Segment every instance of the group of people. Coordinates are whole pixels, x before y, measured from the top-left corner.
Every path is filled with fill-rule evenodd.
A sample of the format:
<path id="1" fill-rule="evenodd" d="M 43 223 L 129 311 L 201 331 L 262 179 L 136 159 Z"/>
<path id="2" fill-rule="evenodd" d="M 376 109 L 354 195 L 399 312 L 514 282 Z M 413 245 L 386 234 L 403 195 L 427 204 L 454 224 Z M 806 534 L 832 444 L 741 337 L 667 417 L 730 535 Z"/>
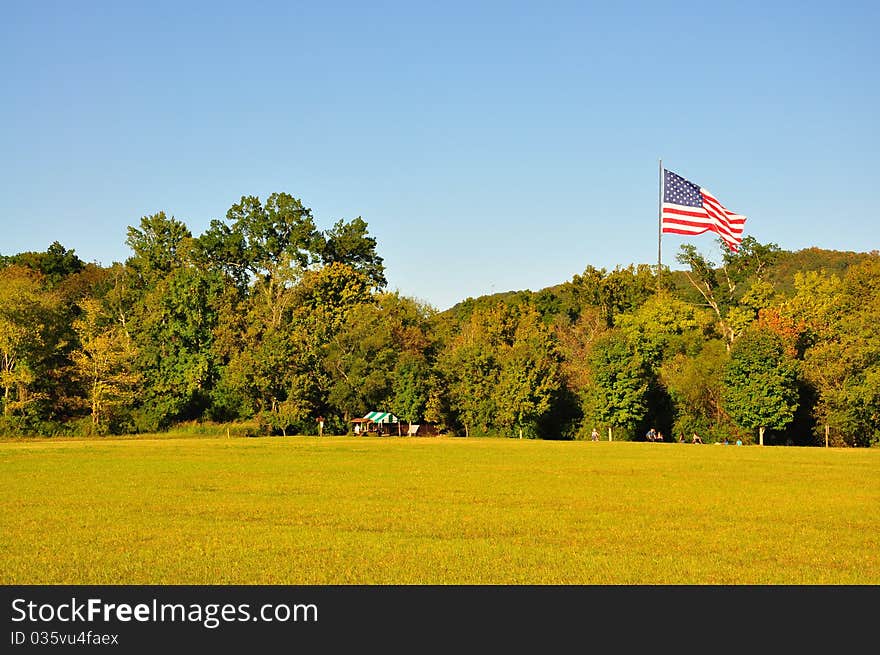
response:
<path id="1" fill-rule="evenodd" d="M 694 444 L 702 444 L 704 443 L 700 436 L 695 432 L 693 432 L 691 437 L 690 442 Z M 718 445 L 728 445 L 729 441 L 727 437 L 724 437 L 723 441 L 714 442 Z M 738 437 L 735 443 L 738 447 L 739 446 L 743 445 L 742 439 Z M 679 443 L 685 443 L 686 440 L 683 434 L 679 438 Z"/>
<path id="2" fill-rule="evenodd" d="M 664 440 L 663 433 L 652 427 L 648 431 L 645 436 L 646 440 L 652 442 L 663 442 Z M 693 444 L 702 444 L 704 443 L 701 437 L 694 431 L 689 442 Z M 596 428 L 592 428 L 591 441 L 599 441 L 599 434 Z M 680 434 L 678 441 L 680 443 L 687 443 L 684 434 Z M 736 445 L 741 446 L 743 441 L 737 437 Z M 717 443 L 724 445 L 729 444 L 726 436 L 724 440 L 725 441 Z"/>
<path id="3" fill-rule="evenodd" d="M 645 436 L 647 441 L 656 442 L 663 442 L 664 440 L 662 432 L 655 430 L 652 426 L 648 431 Z"/>

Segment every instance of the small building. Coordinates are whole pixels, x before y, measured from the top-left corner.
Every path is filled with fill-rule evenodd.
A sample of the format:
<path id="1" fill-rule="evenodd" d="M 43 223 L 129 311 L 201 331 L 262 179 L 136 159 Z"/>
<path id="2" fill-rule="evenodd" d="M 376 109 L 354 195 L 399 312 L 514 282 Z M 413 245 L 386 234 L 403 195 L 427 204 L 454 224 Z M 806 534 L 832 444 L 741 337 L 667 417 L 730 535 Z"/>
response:
<path id="1" fill-rule="evenodd" d="M 351 420 L 355 427 L 355 434 L 374 434 L 379 435 L 395 433 L 401 434 L 401 427 L 399 418 L 388 412 L 381 412 L 375 411 L 367 413 L 363 418 Z"/>
<path id="2" fill-rule="evenodd" d="M 441 433 L 435 424 L 430 422 L 414 423 L 408 423 L 387 412 L 369 412 L 363 417 L 352 419 L 354 435 L 373 434 L 380 435 L 417 436 L 435 436 Z"/>

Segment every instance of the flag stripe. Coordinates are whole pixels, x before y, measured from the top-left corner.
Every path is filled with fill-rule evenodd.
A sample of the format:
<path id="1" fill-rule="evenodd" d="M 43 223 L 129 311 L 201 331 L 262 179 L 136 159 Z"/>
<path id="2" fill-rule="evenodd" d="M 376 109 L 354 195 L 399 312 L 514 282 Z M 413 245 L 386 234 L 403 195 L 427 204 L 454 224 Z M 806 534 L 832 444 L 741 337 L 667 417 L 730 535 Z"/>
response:
<path id="1" fill-rule="evenodd" d="M 705 221 L 684 221 L 664 215 L 663 220 L 662 231 L 666 232 L 692 234 L 699 234 L 709 231 L 713 231 L 724 237 L 726 242 L 732 242 L 737 244 L 741 241 L 742 229 L 731 230 L 719 222 L 707 216 Z"/>
<path id="2" fill-rule="evenodd" d="M 735 222 L 729 219 L 721 220 L 706 211 L 691 211 L 692 208 L 682 209 L 671 205 L 663 204 L 663 219 L 665 224 L 667 221 L 676 222 L 695 223 L 711 225 L 720 222 L 732 232 L 743 232 L 744 221 L 740 220 Z"/>
<path id="3" fill-rule="evenodd" d="M 666 227 L 663 229 L 663 233 L 670 233 L 684 235 L 692 235 L 690 236 L 701 234 L 709 230 L 711 228 L 707 227 L 701 229 L 693 230 L 673 228 L 671 227 Z"/>

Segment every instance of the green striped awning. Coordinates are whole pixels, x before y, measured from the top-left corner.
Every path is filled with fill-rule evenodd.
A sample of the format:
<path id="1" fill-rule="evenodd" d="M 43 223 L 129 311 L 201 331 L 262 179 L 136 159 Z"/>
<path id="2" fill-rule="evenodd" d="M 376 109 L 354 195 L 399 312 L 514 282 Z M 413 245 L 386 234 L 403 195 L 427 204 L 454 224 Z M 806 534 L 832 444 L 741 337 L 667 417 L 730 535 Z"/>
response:
<path id="1" fill-rule="evenodd" d="M 398 418 L 392 414 L 387 412 L 370 412 L 362 418 L 368 419 L 376 423 L 395 423 L 400 422 Z"/>

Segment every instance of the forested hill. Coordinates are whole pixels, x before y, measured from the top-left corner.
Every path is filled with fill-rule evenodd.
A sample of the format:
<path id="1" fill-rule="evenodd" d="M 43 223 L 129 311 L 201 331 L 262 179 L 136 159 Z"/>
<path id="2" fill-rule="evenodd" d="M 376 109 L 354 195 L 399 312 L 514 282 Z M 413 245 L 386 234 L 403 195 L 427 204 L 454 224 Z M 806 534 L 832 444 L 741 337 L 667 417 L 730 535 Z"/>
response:
<path id="1" fill-rule="evenodd" d="M 449 379 L 469 382 L 457 398 L 469 421 L 484 424 L 512 392 L 501 389 L 491 398 L 480 392 L 515 372 L 504 373 L 505 363 L 519 347 L 519 370 L 532 369 L 530 389 L 553 372 L 553 355 L 558 356 L 561 390 L 548 405 L 537 405 L 548 396 L 535 393 L 522 402 L 538 415 L 536 432 L 584 437 L 593 428 L 612 429 L 624 438 L 640 438 L 651 425 L 677 440 L 700 434 L 714 442 L 740 437 L 747 443 L 870 445 L 880 442 L 880 339 L 876 326 L 880 320 L 880 255 L 876 252 L 842 252 L 813 248 L 790 253 L 747 237 L 736 254 L 720 245 L 715 262 L 686 244 L 675 257 L 680 269 L 663 271 L 658 281 L 655 266 L 641 264 L 607 270 L 590 266 L 567 282 L 537 291 L 515 291 L 467 299 L 440 315 L 441 333 L 457 355 Z M 523 316 L 532 327 L 520 334 Z M 533 327 L 537 316 L 545 331 Z"/>
<path id="2" fill-rule="evenodd" d="M 878 251 L 866 252 L 840 251 L 812 247 L 796 251 L 779 251 L 772 262 L 767 266 L 766 278 L 780 293 L 791 294 L 794 290 L 795 274 L 811 271 L 827 271 L 841 277 L 851 265 L 860 263 L 878 256 Z M 565 282 L 536 291 L 526 290 L 501 292 L 475 297 L 469 297 L 443 312 L 448 316 L 457 317 L 469 316 L 475 309 L 492 305 L 500 301 L 514 303 L 528 298 L 542 306 L 552 313 L 554 308 L 560 308 L 566 295 L 570 293 L 570 282 Z M 688 298 L 695 298 L 699 295 L 693 288 L 681 266 L 677 269 L 673 267 L 668 273 L 677 292 Z"/>
<path id="3" fill-rule="evenodd" d="M 814 247 L 793 252 L 781 251 L 777 259 L 768 269 L 767 278 L 779 291 L 788 292 L 793 291 L 795 273 L 801 272 L 826 270 L 841 276 L 851 266 L 879 256 L 876 250 L 869 253 L 861 252 L 826 250 Z"/>
<path id="4" fill-rule="evenodd" d="M 816 249 L 788 253 L 747 236 L 736 254 L 720 247 L 714 259 L 685 244 L 675 256 L 676 266 L 658 273 L 652 264 L 632 265 L 609 271 L 586 264 L 583 272 L 551 288 L 470 298 L 443 313 L 399 293 L 388 293 L 380 247 L 360 217 L 320 229 L 308 208 L 287 193 L 275 193 L 264 200 L 246 195 L 201 235 L 193 235 L 185 223 L 160 211 L 128 229 L 129 258 L 109 266 L 86 263 L 58 242 L 45 251 L 0 255 L 0 435 L 99 435 L 161 431 L 186 423 L 221 423 L 252 436 L 316 434 L 321 416 L 324 434 L 351 434 L 354 419 L 376 411 L 393 413 L 405 423 L 432 423 L 450 435 L 563 439 L 587 438 L 594 430 L 617 439 L 640 439 L 653 427 L 669 442 L 700 434 L 705 442 L 741 439 L 744 443 L 871 446 L 880 439 L 880 255 Z"/>

